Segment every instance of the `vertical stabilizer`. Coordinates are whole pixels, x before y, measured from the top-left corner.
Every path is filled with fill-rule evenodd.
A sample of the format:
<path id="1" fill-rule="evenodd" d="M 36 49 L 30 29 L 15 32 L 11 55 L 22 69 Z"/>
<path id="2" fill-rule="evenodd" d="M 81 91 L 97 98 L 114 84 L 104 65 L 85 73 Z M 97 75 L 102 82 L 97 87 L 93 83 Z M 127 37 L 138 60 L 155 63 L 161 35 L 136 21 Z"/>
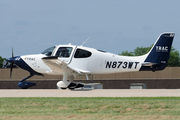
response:
<path id="1" fill-rule="evenodd" d="M 151 70 L 154 71 L 159 70 L 163 70 L 167 65 L 172 44 L 175 33 L 164 33 L 162 34 L 161 34 L 150 51 L 147 55 L 147 57 L 142 65 L 142 66 L 140 70 L 141 71 L 147 71 Z"/>

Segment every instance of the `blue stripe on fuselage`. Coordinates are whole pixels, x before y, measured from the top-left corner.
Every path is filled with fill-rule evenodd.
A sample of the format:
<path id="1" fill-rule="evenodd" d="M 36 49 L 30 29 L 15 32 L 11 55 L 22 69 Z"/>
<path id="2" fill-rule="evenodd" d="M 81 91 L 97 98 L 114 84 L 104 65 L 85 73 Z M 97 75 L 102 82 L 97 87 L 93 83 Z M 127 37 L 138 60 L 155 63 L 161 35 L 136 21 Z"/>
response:
<path id="1" fill-rule="evenodd" d="M 19 56 L 15 57 L 15 60 L 14 61 L 17 66 L 31 73 L 31 74 L 42 75 L 42 74 L 35 71 Z"/>

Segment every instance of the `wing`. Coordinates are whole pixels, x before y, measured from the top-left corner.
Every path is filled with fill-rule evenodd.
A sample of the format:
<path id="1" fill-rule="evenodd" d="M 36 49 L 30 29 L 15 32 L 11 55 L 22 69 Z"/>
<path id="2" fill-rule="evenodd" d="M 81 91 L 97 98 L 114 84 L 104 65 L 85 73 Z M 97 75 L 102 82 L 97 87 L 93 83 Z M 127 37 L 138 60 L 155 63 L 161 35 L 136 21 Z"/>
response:
<path id="1" fill-rule="evenodd" d="M 79 75 L 84 75 L 83 71 L 80 71 L 68 66 L 66 63 L 58 59 L 58 57 L 54 56 L 49 56 L 51 57 L 46 57 L 42 58 L 42 60 L 52 71 L 53 72 L 57 74 L 64 74 L 62 73 L 67 72 L 75 77 Z"/>

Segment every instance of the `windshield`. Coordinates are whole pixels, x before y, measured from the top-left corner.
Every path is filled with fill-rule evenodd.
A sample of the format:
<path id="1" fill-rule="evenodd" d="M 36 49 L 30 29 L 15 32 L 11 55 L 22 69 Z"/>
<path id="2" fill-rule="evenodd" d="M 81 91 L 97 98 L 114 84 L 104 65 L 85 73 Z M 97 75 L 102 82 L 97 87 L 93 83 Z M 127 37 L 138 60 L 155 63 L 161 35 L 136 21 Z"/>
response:
<path id="1" fill-rule="evenodd" d="M 51 56 L 52 53 L 55 48 L 55 46 L 51 47 L 42 52 L 41 54 L 45 54 L 47 56 Z"/>

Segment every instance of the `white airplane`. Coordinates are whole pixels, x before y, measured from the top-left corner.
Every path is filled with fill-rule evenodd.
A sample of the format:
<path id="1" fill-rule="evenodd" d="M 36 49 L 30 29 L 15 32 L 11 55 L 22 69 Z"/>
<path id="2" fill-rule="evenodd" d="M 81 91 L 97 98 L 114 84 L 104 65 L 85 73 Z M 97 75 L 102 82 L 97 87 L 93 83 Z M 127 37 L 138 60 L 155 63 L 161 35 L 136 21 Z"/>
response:
<path id="1" fill-rule="evenodd" d="M 73 81 L 74 77 L 81 76 L 86 76 L 88 80 L 88 75 L 101 74 L 119 73 L 123 72 L 144 71 L 152 71 L 163 70 L 167 65 L 172 44 L 175 33 L 162 33 L 158 38 L 151 50 L 147 54 L 140 56 L 121 56 L 95 49 L 81 46 L 71 45 L 72 44 L 66 45 L 60 45 L 54 46 L 46 50 L 40 54 L 30 55 L 18 56 L 14 57 L 12 50 L 12 58 L 7 59 L 5 60 L 11 63 L 10 77 L 12 72 L 13 64 L 15 64 L 19 67 L 29 72 L 31 75 L 25 78 L 18 83 L 18 86 L 23 89 L 27 89 L 28 88 L 36 85 L 36 83 L 27 82 L 26 80 L 31 77 L 35 75 L 42 75 L 46 74 L 55 75 L 63 75 L 63 80 L 58 82 L 57 86 L 63 89 L 68 89 L 66 88 L 72 89 L 82 87 L 85 85 L 82 83 L 77 83 Z"/>

